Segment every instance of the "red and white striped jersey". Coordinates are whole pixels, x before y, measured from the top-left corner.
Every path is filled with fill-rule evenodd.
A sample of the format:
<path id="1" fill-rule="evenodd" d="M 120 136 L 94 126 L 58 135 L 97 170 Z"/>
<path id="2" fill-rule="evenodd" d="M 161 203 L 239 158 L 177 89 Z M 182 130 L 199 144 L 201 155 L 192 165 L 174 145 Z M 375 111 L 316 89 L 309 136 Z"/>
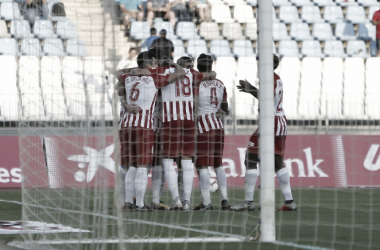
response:
<path id="1" fill-rule="evenodd" d="M 124 105 L 120 105 L 120 114 L 119 127 L 118 125 L 119 130 L 121 130 L 123 126 L 123 123 L 124 117 L 127 112 L 123 106 Z"/>
<path id="2" fill-rule="evenodd" d="M 120 82 L 124 83 L 126 92 L 126 100 L 128 105 L 135 104 L 141 108 L 140 112 L 135 114 L 128 113 L 124 116 L 123 125 L 125 127 L 136 127 L 153 128 L 153 119 L 156 100 L 158 88 L 162 87 L 164 83 L 155 82 L 151 76 L 131 76 L 127 74 L 122 74 L 119 79 Z"/>
<path id="3" fill-rule="evenodd" d="M 223 83 L 217 79 L 212 80 L 203 81 L 195 87 L 194 94 L 198 96 L 198 129 L 199 133 L 206 132 L 210 130 L 220 129 L 224 128 L 222 120 L 216 116 L 216 114 L 220 108 L 223 101 L 227 99 L 227 94 L 226 89 Z"/>
<path id="4" fill-rule="evenodd" d="M 287 134 L 287 122 L 284 110 L 282 106 L 283 104 L 283 85 L 282 81 L 279 76 L 275 73 L 274 74 L 274 105 L 275 125 L 275 136 L 283 136 Z"/>
<path id="5" fill-rule="evenodd" d="M 186 73 L 184 78 L 175 82 L 169 84 L 161 88 L 162 98 L 162 122 L 169 122 L 173 120 L 194 120 L 193 109 L 193 84 L 197 84 L 203 79 L 203 74 L 200 73 L 194 70 L 184 69 Z M 175 72 L 175 68 L 169 67 L 157 67 L 159 68 L 149 70 L 153 73 L 152 76 L 155 82 L 167 82 L 170 74 Z"/>

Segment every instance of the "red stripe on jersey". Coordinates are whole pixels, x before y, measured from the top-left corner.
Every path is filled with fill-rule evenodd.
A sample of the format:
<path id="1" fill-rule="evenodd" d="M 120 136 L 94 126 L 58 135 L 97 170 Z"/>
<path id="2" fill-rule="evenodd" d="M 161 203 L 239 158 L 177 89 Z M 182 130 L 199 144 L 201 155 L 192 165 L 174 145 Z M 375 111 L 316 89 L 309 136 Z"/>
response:
<path id="1" fill-rule="evenodd" d="M 214 112 L 212 115 L 211 113 L 211 118 L 213 121 L 215 125 L 215 128 L 219 129 L 220 127 L 220 125 L 217 118 L 216 119 Z"/>
<path id="2" fill-rule="evenodd" d="M 200 124 L 203 131 L 206 132 L 208 131 L 208 128 L 207 130 L 203 120 L 203 117 L 200 117 Z"/>
<path id="3" fill-rule="evenodd" d="M 173 102 L 169 102 L 169 106 L 170 114 L 168 114 L 169 118 L 168 117 L 169 121 L 172 120 L 173 120 L 173 112 L 174 106 Z"/>
<path id="4" fill-rule="evenodd" d="M 183 120 L 190 120 L 188 119 L 187 118 L 187 109 L 186 111 L 187 106 L 185 101 L 182 101 L 183 115 Z"/>
<path id="5" fill-rule="evenodd" d="M 193 120 L 193 111 L 192 102 L 189 101 L 188 103 L 190 112 L 190 120 Z"/>
<path id="6" fill-rule="evenodd" d="M 182 120 L 180 115 L 181 113 L 180 107 L 180 103 L 179 102 L 175 102 L 176 109 L 176 113 L 174 114 L 173 115 L 173 119 L 176 120 Z M 177 119 L 174 119 L 175 118 Z"/>
<path id="7" fill-rule="evenodd" d="M 167 112 L 166 103 L 164 103 L 166 102 L 162 103 L 163 107 L 163 114 L 162 121 L 165 122 L 167 121 L 167 116 L 166 118 Z"/>

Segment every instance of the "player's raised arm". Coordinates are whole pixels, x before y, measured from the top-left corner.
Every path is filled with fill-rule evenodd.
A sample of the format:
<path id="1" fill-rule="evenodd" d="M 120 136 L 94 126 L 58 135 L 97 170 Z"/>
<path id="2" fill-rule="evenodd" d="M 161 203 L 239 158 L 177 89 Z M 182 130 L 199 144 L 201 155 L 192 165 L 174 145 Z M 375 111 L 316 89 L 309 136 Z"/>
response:
<path id="1" fill-rule="evenodd" d="M 254 86 L 250 84 L 247 80 L 239 80 L 239 84 L 237 87 L 241 93 L 242 92 L 248 93 L 252 95 L 257 99 L 259 99 L 258 96 L 258 89 Z"/>
<path id="2" fill-rule="evenodd" d="M 170 74 L 168 78 L 168 83 L 171 83 L 183 78 L 186 74 L 186 73 L 181 66 L 176 63 L 175 63 L 171 61 L 169 65 L 175 68 L 175 72 Z"/>

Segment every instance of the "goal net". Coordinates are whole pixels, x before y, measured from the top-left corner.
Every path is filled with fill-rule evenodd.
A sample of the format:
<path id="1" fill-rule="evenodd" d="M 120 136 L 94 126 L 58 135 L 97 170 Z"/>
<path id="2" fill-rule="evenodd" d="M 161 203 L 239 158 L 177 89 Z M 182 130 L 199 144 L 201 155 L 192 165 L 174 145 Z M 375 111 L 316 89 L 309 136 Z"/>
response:
<path id="1" fill-rule="evenodd" d="M 65 17 L 55 1 L 48 1 L 49 20 L 36 19 L 32 30 L 26 20 L 7 21 L 19 52 L 11 61 L 15 72 L 16 96 L 8 104 L 18 100 L 18 130 L 20 161 L 22 176 L 22 233 L 11 245 L 31 249 L 191 249 L 374 249 L 380 245 L 379 195 L 380 177 L 379 95 L 378 84 L 380 63 L 377 58 L 351 57 L 301 57 L 299 46 L 306 46 L 306 42 L 291 40 L 292 45 L 281 43 L 288 38 L 280 38 L 274 42 L 273 51 L 281 56 L 281 62 L 275 72 L 280 76 L 284 85 L 283 107 L 288 121 L 284 166 L 290 178 L 292 196 L 298 207 L 297 211 L 275 213 L 275 241 L 264 243 L 260 241 L 260 226 L 262 221 L 260 207 L 260 170 L 253 198 L 256 210 L 246 211 L 221 210 L 221 190 L 210 193 L 213 210 L 192 211 L 202 201 L 198 174 L 194 166 L 194 180 L 189 211 L 128 211 L 124 209 L 123 177 L 120 173 L 120 143 L 119 139 L 120 101 L 116 89 L 116 70 L 137 66 L 136 55 L 148 48 L 141 45 L 149 36 L 150 28 L 155 27 L 158 36 L 162 29 L 166 29 L 166 37 L 174 43 L 174 61 L 185 55 L 194 58 L 194 69 L 197 69 L 197 58 L 202 52 L 214 56 L 213 69 L 226 88 L 230 112 L 223 117 L 225 136 L 224 142 L 223 167 L 227 177 L 228 202 L 234 206 L 246 200 L 246 170 L 245 157 L 250 138 L 259 124 L 259 101 L 251 95 L 238 91 L 239 80 L 246 80 L 259 89 L 263 86 L 258 80 L 259 73 L 257 23 L 259 10 L 256 1 L 209 0 L 211 20 L 201 22 L 197 9 L 202 7 L 202 0 L 196 6 L 184 6 L 191 13 L 189 17 L 181 16 L 174 28 L 166 17 L 153 19 L 151 26 L 147 21 L 132 17 L 124 19 L 127 15 L 120 10 L 120 5 L 129 1 L 99 0 L 63 0 Z M 275 176 L 275 209 L 284 206 L 284 193 Z M 149 171 L 145 204 L 150 207 L 152 199 L 152 171 Z M 165 183 L 160 199 L 164 203 L 170 205 L 173 197 Z M 217 170 L 209 167 L 210 190 L 216 189 Z M 272 1 L 289 3 L 297 13 L 304 10 L 299 1 Z M 290 34 L 291 21 L 272 26 Z M 291 50 L 294 45 L 298 54 L 294 56 L 282 56 L 283 48 Z M 283 8 L 275 4 L 273 18 L 278 21 Z M 315 23 L 305 23 L 309 31 Z M 22 7 L 16 4 L 12 8 L 22 11 Z M 361 6 L 368 12 L 371 6 Z M 129 19 L 128 28 L 122 23 Z M 328 44 L 318 41 L 319 46 Z M 182 15 L 180 10 L 174 15 Z M 323 7 L 316 6 L 320 12 Z M 144 1 L 140 1 L 144 10 Z"/>

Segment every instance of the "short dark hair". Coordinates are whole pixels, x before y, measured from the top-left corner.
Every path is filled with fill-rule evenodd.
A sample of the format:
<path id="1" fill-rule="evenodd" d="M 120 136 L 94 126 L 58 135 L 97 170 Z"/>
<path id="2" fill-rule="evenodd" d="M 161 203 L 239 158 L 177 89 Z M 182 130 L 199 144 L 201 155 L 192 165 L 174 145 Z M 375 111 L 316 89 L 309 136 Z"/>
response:
<path id="1" fill-rule="evenodd" d="M 137 60 L 138 67 L 141 68 L 141 69 L 146 67 L 146 64 L 145 64 L 147 57 L 148 59 L 149 54 L 146 50 L 145 52 L 142 52 L 138 55 Z"/>
<path id="2" fill-rule="evenodd" d="M 165 54 L 163 50 L 155 47 L 156 48 L 153 48 L 148 51 L 149 55 L 149 58 L 152 59 L 154 57 L 157 61 L 160 66 L 169 66 L 169 63 L 168 65 L 167 60 L 169 60 Z"/>
<path id="3" fill-rule="evenodd" d="M 155 29 L 154 27 L 150 29 L 150 34 L 156 34 L 157 32 L 156 27 Z"/>
<path id="4" fill-rule="evenodd" d="M 212 65 L 214 60 L 212 56 L 202 53 L 198 58 L 197 61 L 197 67 L 200 72 L 211 72 L 212 70 Z"/>
<path id="5" fill-rule="evenodd" d="M 185 64 L 186 63 L 192 63 L 193 61 L 193 59 L 192 58 L 187 56 L 182 56 L 184 57 L 180 57 L 177 61 L 177 64 L 181 66 L 182 68 Z"/>
<path id="6" fill-rule="evenodd" d="M 280 59 L 279 58 L 276 54 L 273 54 L 273 61 L 274 71 L 279 65 Z"/>

